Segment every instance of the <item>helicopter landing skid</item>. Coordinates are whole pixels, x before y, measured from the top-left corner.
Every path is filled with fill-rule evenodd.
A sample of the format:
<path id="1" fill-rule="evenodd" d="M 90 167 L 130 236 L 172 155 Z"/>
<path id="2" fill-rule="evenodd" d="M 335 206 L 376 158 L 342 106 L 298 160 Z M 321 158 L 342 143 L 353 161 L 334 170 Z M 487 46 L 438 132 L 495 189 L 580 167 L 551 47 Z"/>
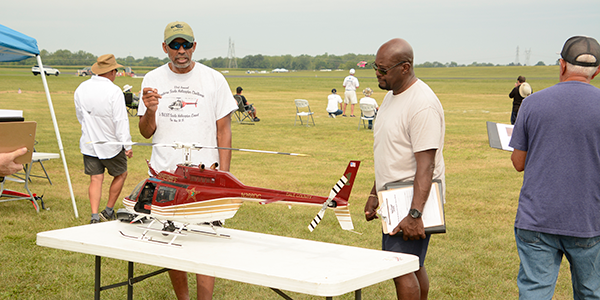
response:
<path id="1" fill-rule="evenodd" d="M 180 247 L 183 245 L 175 243 L 176 238 L 179 236 L 185 236 L 188 235 L 182 231 L 185 231 L 191 233 L 222 238 L 230 238 L 230 235 L 224 234 L 217 232 L 217 228 L 210 223 L 210 231 L 206 230 L 189 228 L 187 223 L 178 228 L 172 221 L 162 222 L 154 219 L 146 226 L 136 226 L 145 231 L 139 236 L 128 235 L 120 231 L 122 236 L 128 238 L 148 242 L 152 242 L 167 245 Z M 158 232 L 166 236 L 172 235 L 172 239 L 168 242 L 156 239 L 148 235 L 148 232 Z M 163 229 L 155 228 L 151 226 L 157 221 L 163 225 Z"/>

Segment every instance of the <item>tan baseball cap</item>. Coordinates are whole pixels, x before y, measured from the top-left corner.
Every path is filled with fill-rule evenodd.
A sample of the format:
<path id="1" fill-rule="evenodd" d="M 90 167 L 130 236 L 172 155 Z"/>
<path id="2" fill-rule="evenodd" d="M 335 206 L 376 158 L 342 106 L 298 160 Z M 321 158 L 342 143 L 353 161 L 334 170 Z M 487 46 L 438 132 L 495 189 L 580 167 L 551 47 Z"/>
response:
<path id="1" fill-rule="evenodd" d="M 194 42 L 194 36 L 193 32 L 191 28 L 187 23 L 179 21 L 175 21 L 168 24 L 165 29 L 164 34 L 164 42 L 167 44 L 171 43 L 174 39 L 178 38 L 182 38 L 189 42 Z"/>
<path id="2" fill-rule="evenodd" d="M 113 54 L 106 54 L 99 57 L 98 58 L 96 64 L 95 62 L 91 68 L 91 69 L 94 74 L 101 75 L 109 72 L 115 69 L 119 68 L 123 68 L 123 66 L 117 63 L 115 58 Z"/>

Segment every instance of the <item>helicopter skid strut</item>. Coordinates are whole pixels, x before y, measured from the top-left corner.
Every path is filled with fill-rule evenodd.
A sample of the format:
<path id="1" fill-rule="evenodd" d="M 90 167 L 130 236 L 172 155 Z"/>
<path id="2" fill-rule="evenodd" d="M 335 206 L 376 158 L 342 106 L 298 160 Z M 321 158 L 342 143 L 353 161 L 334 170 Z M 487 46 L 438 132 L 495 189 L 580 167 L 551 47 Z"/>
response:
<path id="1" fill-rule="evenodd" d="M 185 236 L 188 235 L 182 231 L 185 231 L 191 233 L 214 237 L 225 238 L 230 238 L 230 235 L 224 234 L 217 232 L 217 228 L 211 224 L 210 225 L 211 231 L 207 231 L 199 229 L 193 229 L 188 227 L 188 224 L 184 224 L 180 227 L 175 226 L 173 222 L 169 221 L 163 222 L 154 219 L 146 226 L 136 226 L 144 231 L 140 236 L 136 236 L 128 235 L 120 231 L 121 235 L 124 237 L 141 241 L 158 243 L 164 245 L 175 246 L 180 247 L 183 245 L 175 243 L 176 238 L 179 236 Z M 168 242 L 156 239 L 148 235 L 148 232 L 158 232 L 166 236 L 172 235 L 172 239 Z M 163 229 L 161 229 L 150 227 L 157 221 L 163 225 Z"/>

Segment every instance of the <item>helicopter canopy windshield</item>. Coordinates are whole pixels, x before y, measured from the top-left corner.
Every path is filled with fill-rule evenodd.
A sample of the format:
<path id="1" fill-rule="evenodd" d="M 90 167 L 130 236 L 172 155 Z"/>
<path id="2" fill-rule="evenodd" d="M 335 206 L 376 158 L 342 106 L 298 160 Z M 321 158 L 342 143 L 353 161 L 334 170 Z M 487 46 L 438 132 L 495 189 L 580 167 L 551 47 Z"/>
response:
<path id="1" fill-rule="evenodd" d="M 137 198 L 141 190 L 144 186 L 144 184 L 146 181 L 146 179 L 144 179 L 136 185 L 136 186 L 133 190 L 131 194 L 128 198 L 135 201 Z"/>

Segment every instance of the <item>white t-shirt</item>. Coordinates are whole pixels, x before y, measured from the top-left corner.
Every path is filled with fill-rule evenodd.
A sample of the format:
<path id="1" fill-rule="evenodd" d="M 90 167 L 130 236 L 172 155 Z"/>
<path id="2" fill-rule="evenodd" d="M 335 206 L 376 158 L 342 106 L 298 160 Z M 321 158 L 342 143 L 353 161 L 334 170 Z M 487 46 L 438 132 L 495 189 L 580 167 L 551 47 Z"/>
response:
<path id="1" fill-rule="evenodd" d="M 239 108 L 232 94 L 225 77 L 220 73 L 206 66 L 196 62 L 194 68 L 186 74 L 179 74 L 172 72 L 167 64 L 145 74 L 141 89 L 148 87 L 157 89 L 161 97 L 156 113 L 156 120 L 157 128 L 151 140 L 155 143 L 193 143 L 205 146 L 217 146 L 217 135 L 216 121 L 228 115 Z M 176 170 L 177 164 L 184 162 L 183 150 L 170 147 L 160 147 L 154 146 L 150 162 L 152 167 L 158 172 L 165 170 L 170 171 Z M 192 150 L 191 157 L 194 164 L 204 164 L 208 166 L 219 161 L 218 150 L 202 149 L 203 150 Z M 144 103 L 140 100 L 137 115 L 142 116 L 147 111 Z"/>
<path id="2" fill-rule="evenodd" d="M 378 107 L 378 105 L 375 99 L 370 97 L 364 97 L 362 98 L 361 98 L 359 103 L 362 104 L 369 104 L 374 106 L 376 110 Z M 363 114 L 367 117 L 371 117 L 374 116 L 374 112 L 370 112 L 372 113 L 365 113 Z"/>
<path id="3" fill-rule="evenodd" d="M 435 166 L 433 179 L 440 179 L 444 185 L 445 166 L 442 152 L 444 143 L 445 125 L 443 108 L 437 97 L 427 84 L 418 79 L 414 84 L 405 91 L 395 96 L 392 91 L 387 93 L 378 112 L 377 119 L 374 126 L 374 162 L 377 191 L 381 190 L 386 183 L 397 181 L 414 181 L 416 170 L 416 162 L 414 153 L 436 148 Z"/>
<path id="4" fill-rule="evenodd" d="M 336 112 L 338 109 L 338 104 L 343 102 L 342 97 L 337 94 L 331 94 L 329 95 L 328 96 L 328 102 L 327 109 L 326 107 L 327 112 Z"/>
<path id="5" fill-rule="evenodd" d="M 131 149 L 131 145 L 106 145 L 88 144 L 88 142 L 95 141 L 105 141 L 131 143 L 131 139 L 129 125 L 129 121 L 126 109 L 124 96 L 122 90 L 109 79 L 95 75 L 89 79 L 81 83 L 76 90 L 74 94 L 74 101 L 77 118 L 82 127 L 82 134 L 80 140 L 80 149 L 82 154 L 103 159 L 113 158 L 124 148 L 128 150 Z"/>
<path id="6" fill-rule="evenodd" d="M 350 75 L 344 78 L 343 85 L 344 86 L 346 91 L 356 91 L 356 90 L 359 86 L 359 82 L 357 78 L 355 76 L 351 75 Z"/>

